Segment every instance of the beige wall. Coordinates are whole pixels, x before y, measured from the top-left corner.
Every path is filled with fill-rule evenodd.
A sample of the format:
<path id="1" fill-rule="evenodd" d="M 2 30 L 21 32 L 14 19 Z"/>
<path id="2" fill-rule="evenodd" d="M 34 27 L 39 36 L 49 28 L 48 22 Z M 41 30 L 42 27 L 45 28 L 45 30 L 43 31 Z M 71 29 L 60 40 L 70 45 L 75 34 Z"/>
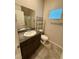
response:
<path id="1" fill-rule="evenodd" d="M 17 4 L 15 4 L 15 9 L 17 10 L 21 10 L 21 7 Z"/>
<path id="2" fill-rule="evenodd" d="M 48 19 L 48 18 L 49 12 L 48 14 L 49 10 L 54 9 L 60 7 L 62 7 L 62 0 L 56 0 L 59 2 L 57 2 L 53 0 L 51 0 L 52 2 L 51 6 L 50 3 L 50 1 L 49 0 L 45 0 L 44 9 L 44 16 L 45 28 L 45 32 L 48 36 L 50 40 L 56 43 L 62 47 L 63 45 L 63 26 L 60 25 L 50 24 L 55 21 Z M 58 4 L 58 5 L 57 6 L 57 4 Z"/>
<path id="3" fill-rule="evenodd" d="M 18 34 L 17 29 L 17 25 L 14 27 L 16 27 L 15 30 L 15 59 L 22 59 L 20 48 L 20 44 Z M 16 25 L 16 22 L 15 23 Z M 18 48 L 18 46 L 19 46 L 19 47 Z"/>

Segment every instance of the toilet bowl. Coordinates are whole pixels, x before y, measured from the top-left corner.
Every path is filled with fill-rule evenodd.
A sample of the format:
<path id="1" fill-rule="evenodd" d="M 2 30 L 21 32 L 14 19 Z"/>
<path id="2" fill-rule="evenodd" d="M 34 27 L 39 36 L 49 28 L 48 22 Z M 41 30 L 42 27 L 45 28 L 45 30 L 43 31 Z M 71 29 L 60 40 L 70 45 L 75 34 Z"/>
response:
<path id="1" fill-rule="evenodd" d="M 47 39 L 49 38 L 45 35 L 41 35 L 41 39 L 45 41 L 49 40 Z"/>
<path id="2" fill-rule="evenodd" d="M 43 44 L 47 43 L 45 42 L 48 41 L 48 37 L 45 35 L 41 35 L 41 43 Z"/>

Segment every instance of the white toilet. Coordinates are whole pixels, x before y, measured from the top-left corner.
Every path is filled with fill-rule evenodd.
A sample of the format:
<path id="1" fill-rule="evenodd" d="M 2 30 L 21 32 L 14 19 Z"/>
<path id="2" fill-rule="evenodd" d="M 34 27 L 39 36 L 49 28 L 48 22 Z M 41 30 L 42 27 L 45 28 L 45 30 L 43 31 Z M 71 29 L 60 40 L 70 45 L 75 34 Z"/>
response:
<path id="1" fill-rule="evenodd" d="M 48 37 L 45 35 L 41 35 L 41 43 L 43 44 L 47 43 L 45 42 L 48 41 Z"/>
<path id="2" fill-rule="evenodd" d="M 51 45 L 49 41 L 47 36 L 45 35 L 41 35 L 41 44 L 48 49 L 52 48 L 51 47 Z"/>
<path id="3" fill-rule="evenodd" d="M 49 45 L 47 44 L 48 40 L 48 37 L 42 33 L 44 32 L 41 28 L 39 31 L 41 34 L 41 41 L 40 39 L 41 44 L 45 45 L 43 46 Z"/>

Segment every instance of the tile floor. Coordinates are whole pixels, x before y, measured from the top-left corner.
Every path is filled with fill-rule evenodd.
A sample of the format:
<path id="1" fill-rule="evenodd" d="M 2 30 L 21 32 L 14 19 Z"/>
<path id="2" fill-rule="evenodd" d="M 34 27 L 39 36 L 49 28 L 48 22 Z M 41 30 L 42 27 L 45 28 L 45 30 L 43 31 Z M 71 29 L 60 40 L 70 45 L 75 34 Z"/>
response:
<path id="1" fill-rule="evenodd" d="M 31 59 L 60 59 L 60 56 L 57 55 L 53 49 L 52 45 L 49 45 L 49 48 L 48 48 L 41 44 L 41 45 L 34 55 L 33 55 Z"/>

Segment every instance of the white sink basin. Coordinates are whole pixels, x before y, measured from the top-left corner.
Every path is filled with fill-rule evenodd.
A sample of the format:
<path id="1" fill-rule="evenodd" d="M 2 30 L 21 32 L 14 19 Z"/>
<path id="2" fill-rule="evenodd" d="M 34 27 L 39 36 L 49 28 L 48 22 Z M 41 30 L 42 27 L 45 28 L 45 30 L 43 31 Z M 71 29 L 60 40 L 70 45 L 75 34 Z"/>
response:
<path id="1" fill-rule="evenodd" d="M 25 38 L 26 37 L 30 37 L 36 35 L 36 31 L 34 30 L 30 30 L 32 31 L 28 31 L 24 33 Z"/>

